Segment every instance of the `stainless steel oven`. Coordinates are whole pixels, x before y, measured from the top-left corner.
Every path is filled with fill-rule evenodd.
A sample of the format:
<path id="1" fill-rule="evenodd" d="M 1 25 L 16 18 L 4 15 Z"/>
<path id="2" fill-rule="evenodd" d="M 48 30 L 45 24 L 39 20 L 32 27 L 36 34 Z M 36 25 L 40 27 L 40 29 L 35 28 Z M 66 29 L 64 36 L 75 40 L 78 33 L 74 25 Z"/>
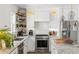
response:
<path id="1" fill-rule="evenodd" d="M 36 50 L 45 50 L 45 49 L 49 50 L 49 36 L 46 34 L 39 34 L 37 35 L 36 36 L 36 42 L 35 47 L 36 45 Z"/>

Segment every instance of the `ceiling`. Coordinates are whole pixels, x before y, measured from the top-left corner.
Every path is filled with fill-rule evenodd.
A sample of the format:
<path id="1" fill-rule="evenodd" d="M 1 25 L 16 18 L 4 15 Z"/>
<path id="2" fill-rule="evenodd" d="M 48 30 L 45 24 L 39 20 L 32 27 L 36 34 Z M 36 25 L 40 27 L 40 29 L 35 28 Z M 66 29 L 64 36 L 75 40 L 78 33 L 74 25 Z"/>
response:
<path id="1" fill-rule="evenodd" d="M 15 6 L 22 8 L 26 8 L 26 4 L 15 4 Z"/>
<path id="2" fill-rule="evenodd" d="M 29 6 L 34 7 L 40 7 L 38 8 L 43 7 L 43 8 L 47 7 L 60 6 L 67 6 L 67 7 L 72 5 L 68 4 L 13 4 L 16 5 L 18 7 L 22 8 L 31 7 Z M 79 5 L 74 5 L 72 3 L 73 8 L 75 6 L 75 7 Z"/>

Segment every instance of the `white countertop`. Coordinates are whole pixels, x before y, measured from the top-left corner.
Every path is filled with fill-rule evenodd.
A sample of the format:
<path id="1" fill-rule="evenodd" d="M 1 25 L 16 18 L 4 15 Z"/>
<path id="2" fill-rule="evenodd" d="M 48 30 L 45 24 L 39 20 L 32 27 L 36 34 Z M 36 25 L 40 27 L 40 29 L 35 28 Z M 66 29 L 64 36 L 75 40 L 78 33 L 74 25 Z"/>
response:
<path id="1" fill-rule="evenodd" d="M 74 45 L 64 44 L 56 45 L 55 41 L 54 43 L 55 38 L 58 38 L 56 37 L 50 37 L 50 49 L 52 54 L 79 54 L 79 44 L 72 44 Z"/>
<path id="2" fill-rule="evenodd" d="M 79 54 L 79 45 L 77 46 L 73 45 L 63 44 L 64 45 L 56 46 L 57 53 L 60 54 Z"/>

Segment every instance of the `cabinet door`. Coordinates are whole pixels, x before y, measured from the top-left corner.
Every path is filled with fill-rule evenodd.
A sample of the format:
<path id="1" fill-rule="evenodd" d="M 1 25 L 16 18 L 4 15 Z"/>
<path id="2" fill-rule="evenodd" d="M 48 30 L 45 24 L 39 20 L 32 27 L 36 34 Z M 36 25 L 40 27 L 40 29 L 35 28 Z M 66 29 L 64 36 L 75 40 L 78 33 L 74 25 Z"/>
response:
<path id="1" fill-rule="evenodd" d="M 52 54 L 57 54 L 58 52 L 56 48 L 56 44 L 54 40 L 58 38 L 56 37 L 50 37 L 49 42 L 49 50 L 51 53 Z"/>
<path id="2" fill-rule="evenodd" d="M 27 54 L 27 41 L 25 39 L 24 44 L 24 54 Z"/>
<path id="3" fill-rule="evenodd" d="M 27 38 L 24 42 L 24 54 L 27 54 Z"/>
<path id="4" fill-rule="evenodd" d="M 31 36 L 30 36 L 28 40 L 27 41 L 27 49 L 28 47 L 27 51 L 30 52 L 34 52 L 35 50 L 35 38 Z"/>
<path id="5" fill-rule="evenodd" d="M 24 45 L 24 54 L 27 54 L 27 47 L 28 46 Z"/>
<path id="6" fill-rule="evenodd" d="M 11 54 L 17 54 L 18 52 L 17 51 L 17 47 L 15 50 L 10 53 Z"/>

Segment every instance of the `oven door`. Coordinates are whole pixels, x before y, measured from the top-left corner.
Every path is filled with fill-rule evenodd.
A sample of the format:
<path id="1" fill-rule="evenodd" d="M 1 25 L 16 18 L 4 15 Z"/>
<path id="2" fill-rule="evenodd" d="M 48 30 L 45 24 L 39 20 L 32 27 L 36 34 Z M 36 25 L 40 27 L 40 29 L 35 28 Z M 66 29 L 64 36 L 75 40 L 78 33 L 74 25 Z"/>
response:
<path id="1" fill-rule="evenodd" d="M 35 49 L 48 49 L 48 40 L 37 40 L 36 46 L 37 48 Z"/>

